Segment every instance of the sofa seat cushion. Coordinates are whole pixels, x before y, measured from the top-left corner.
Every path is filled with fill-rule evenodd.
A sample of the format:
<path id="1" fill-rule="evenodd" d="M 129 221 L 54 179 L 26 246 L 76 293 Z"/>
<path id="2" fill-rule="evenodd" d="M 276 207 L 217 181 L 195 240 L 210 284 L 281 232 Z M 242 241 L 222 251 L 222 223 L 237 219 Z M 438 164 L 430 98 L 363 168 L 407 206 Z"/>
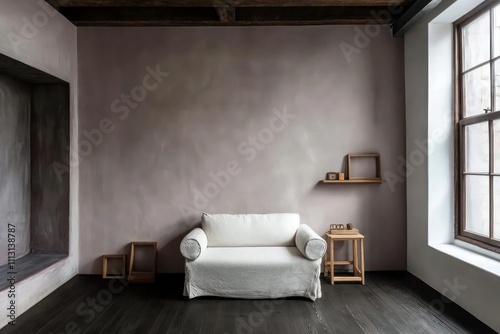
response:
<path id="1" fill-rule="evenodd" d="M 292 296 L 302 296 L 314 300 L 322 295 L 319 280 L 321 259 L 312 261 L 304 257 L 296 247 L 209 247 L 194 261 L 186 261 L 186 277 L 185 294 L 191 298 L 199 296 L 219 296 L 239 298 L 278 298 Z"/>

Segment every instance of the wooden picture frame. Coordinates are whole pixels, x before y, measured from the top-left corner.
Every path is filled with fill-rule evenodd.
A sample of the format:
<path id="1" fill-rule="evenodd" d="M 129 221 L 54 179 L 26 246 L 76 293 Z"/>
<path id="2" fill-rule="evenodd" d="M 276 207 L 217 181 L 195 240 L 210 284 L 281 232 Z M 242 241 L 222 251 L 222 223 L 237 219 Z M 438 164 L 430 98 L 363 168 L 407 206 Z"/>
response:
<path id="1" fill-rule="evenodd" d="M 130 282 L 149 283 L 153 283 L 155 282 L 157 267 L 157 242 L 131 242 L 131 251 L 129 268 L 129 272 L 128 281 Z M 137 261 L 136 256 L 136 248 L 149 248 L 151 259 L 153 264 L 149 271 L 138 271 L 134 270 L 134 265 Z"/>
<path id="2" fill-rule="evenodd" d="M 348 154 L 347 157 L 347 166 L 348 180 L 382 180 L 381 173 L 381 158 L 380 154 L 372 153 L 369 153 L 365 154 Z M 352 160 L 357 158 L 374 158 L 375 160 L 375 177 L 371 177 L 355 176 L 352 175 Z"/>
<path id="3" fill-rule="evenodd" d="M 126 255 L 124 254 L 113 254 L 109 255 L 104 255 L 102 256 L 103 262 L 103 269 L 102 276 L 103 274 L 103 279 L 122 279 L 126 277 Z M 108 273 L 108 264 L 109 260 L 121 260 L 120 273 L 115 274 L 111 273 Z"/>

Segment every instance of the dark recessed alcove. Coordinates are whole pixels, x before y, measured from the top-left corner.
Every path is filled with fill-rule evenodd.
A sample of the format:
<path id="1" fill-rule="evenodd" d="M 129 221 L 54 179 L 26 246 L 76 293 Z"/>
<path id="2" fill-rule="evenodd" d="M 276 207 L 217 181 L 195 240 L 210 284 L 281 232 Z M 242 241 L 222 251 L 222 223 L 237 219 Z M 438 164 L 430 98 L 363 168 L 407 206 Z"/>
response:
<path id="1" fill-rule="evenodd" d="M 8 224 L 15 226 L 15 262 L 16 282 L 42 270 L 67 256 L 69 249 L 69 97 L 69 83 L 1 54 L 0 55 L 0 218 L 3 223 L 0 229 L 0 244 L 5 245 L 4 249 L 0 254 L 0 290 L 6 289 L 9 283 L 7 279 L 9 257 L 7 252 L 8 234 Z"/>

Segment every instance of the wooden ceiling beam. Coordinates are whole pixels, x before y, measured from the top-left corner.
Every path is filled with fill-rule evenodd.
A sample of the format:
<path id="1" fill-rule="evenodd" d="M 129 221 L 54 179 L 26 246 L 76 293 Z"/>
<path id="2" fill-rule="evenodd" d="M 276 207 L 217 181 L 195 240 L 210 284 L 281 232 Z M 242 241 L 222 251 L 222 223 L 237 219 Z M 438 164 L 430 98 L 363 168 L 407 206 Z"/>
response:
<path id="1" fill-rule="evenodd" d="M 221 22 L 229 23 L 230 22 L 234 22 L 235 20 L 235 8 L 230 6 L 218 6 L 217 5 L 216 10 Z"/>
<path id="2" fill-rule="evenodd" d="M 98 8 L 60 7 L 60 12 L 73 23 L 80 26 L 184 26 L 227 25 L 240 26 L 255 25 L 259 26 L 272 25 L 308 25 L 331 24 L 379 24 L 383 23 L 390 24 L 389 20 L 382 22 L 371 13 L 379 7 L 365 7 L 361 8 L 349 7 L 290 7 L 286 8 L 280 7 L 252 7 L 238 8 L 236 14 L 233 8 L 196 7 L 192 8 L 180 7 L 130 7 L 124 8 L 102 7 Z"/>
<path id="3" fill-rule="evenodd" d="M 442 0 L 418 0 L 410 7 L 392 24 L 393 37 L 403 37 L 406 32 L 414 25 L 424 16 L 437 6 Z"/>
<path id="4" fill-rule="evenodd" d="M 220 21 L 180 21 L 153 21 L 149 20 L 145 21 L 93 21 L 76 21 L 72 22 L 77 26 L 84 27 L 86 26 L 91 27 L 192 27 L 203 26 L 207 27 L 228 26 L 301 26 L 305 25 L 309 26 L 318 25 L 360 25 L 375 24 L 374 22 L 365 18 L 360 18 L 356 19 L 346 19 L 324 20 L 304 21 L 300 22 L 294 21 L 270 21 L 262 22 L 246 21 L 230 22 L 228 23 Z"/>
<path id="5" fill-rule="evenodd" d="M 354 6 L 358 7 L 369 6 L 386 6 L 384 7 L 403 5 L 409 5 L 413 0 L 48 0 L 55 7 L 116 7 L 120 6 L 125 7 L 221 7 L 225 6 L 238 7 L 307 7 L 330 6 L 337 6 L 341 7 L 348 6 Z"/>

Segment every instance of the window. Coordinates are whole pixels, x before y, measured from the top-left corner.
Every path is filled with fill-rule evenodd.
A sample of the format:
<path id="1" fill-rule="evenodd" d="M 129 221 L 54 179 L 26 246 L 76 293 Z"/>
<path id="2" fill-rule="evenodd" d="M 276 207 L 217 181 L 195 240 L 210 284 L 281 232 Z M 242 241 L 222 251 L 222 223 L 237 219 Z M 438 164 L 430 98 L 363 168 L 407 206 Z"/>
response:
<path id="1" fill-rule="evenodd" d="M 487 5 L 475 10 L 455 23 L 456 33 L 456 48 L 457 52 L 456 63 L 457 91 L 456 133 L 457 143 L 457 219 L 456 238 L 500 253 L 500 1 L 496 1 L 487 1 Z"/>

